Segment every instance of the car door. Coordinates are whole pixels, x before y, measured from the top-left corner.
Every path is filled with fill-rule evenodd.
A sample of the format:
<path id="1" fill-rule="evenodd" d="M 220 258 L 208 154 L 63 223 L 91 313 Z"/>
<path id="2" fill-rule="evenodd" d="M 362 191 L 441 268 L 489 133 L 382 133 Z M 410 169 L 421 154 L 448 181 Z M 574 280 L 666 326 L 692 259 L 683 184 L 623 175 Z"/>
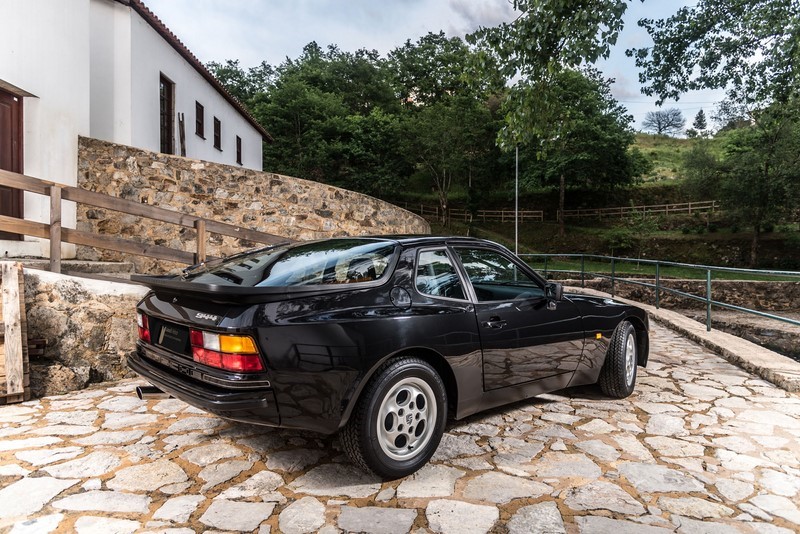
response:
<path id="1" fill-rule="evenodd" d="M 584 341 L 584 331 L 579 311 L 573 303 L 566 299 L 556 302 L 545 296 L 545 281 L 534 275 L 512 256 L 493 249 L 461 246 L 453 248 L 471 285 L 476 305 L 476 312 L 482 346 L 484 386 L 485 391 L 516 385 L 575 371 L 582 353 Z"/>

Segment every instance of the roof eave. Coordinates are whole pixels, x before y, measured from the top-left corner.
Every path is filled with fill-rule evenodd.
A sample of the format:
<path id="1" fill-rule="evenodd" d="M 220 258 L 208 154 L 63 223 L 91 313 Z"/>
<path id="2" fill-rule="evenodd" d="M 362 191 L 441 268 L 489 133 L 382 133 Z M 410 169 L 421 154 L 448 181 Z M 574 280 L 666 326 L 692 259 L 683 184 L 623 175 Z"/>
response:
<path id="1" fill-rule="evenodd" d="M 267 131 L 249 112 L 240 101 L 227 91 L 224 87 L 202 63 L 154 13 L 140 0 L 114 0 L 120 4 L 130 7 L 144 20 L 191 65 L 207 81 L 260 133 L 264 141 L 271 143 L 275 140 Z"/>

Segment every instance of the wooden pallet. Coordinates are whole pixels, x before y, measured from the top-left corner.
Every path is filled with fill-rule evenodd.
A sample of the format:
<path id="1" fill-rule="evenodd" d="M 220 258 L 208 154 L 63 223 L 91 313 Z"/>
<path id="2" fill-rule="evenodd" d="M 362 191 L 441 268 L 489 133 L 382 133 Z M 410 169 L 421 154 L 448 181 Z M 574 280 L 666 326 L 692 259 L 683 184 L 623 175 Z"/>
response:
<path id="1" fill-rule="evenodd" d="M 2 289 L 2 298 L 0 298 L 0 355 L 0 404 L 7 404 L 25 401 L 30 399 L 30 377 L 29 358 L 27 338 L 27 325 L 24 298 L 24 281 L 22 264 L 14 262 L 0 262 L 0 282 Z"/>

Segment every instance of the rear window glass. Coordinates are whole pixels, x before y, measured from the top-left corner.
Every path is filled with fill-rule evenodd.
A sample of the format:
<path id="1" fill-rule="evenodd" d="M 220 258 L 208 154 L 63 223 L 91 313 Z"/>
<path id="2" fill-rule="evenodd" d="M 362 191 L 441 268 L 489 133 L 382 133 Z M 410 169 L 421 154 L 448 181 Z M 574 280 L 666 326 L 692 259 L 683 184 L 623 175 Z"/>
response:
<path id="1" fill-rule="evenodd" d="M 342 284 L 368 282 L 381 279 L 387 273 L 396 244 L 366 239 L 342 239 L 338 240 L 312 242 L 299 245 L 257 250 L 239 255 L 226 261 L 203 268 L 196 268 L 199 272 L 190 271 L 184 278 L 197 283 L 251 287 L 307 286 L 327 284 Z"/>

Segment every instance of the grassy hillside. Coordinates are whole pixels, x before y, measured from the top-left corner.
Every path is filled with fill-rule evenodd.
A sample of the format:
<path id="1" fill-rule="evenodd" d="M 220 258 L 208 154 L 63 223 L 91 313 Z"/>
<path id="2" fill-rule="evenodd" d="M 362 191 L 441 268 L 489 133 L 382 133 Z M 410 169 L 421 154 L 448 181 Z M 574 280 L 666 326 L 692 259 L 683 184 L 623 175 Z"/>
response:
<path id="1" fill-rule="evenodd" d="M 644 179 L 645 183 L 666 180 L 673 180 L 681 177 L 681 169 L 684 156 L 698 140 L 692 139 L 682 139 L 661 135 L 638 133 L 634 146 L 640 150 L 653 164 L 653 170 Z M 722 139 L 718 137 L 707 140 L 711 146 L 711 151 L 721 151 Z"/>

